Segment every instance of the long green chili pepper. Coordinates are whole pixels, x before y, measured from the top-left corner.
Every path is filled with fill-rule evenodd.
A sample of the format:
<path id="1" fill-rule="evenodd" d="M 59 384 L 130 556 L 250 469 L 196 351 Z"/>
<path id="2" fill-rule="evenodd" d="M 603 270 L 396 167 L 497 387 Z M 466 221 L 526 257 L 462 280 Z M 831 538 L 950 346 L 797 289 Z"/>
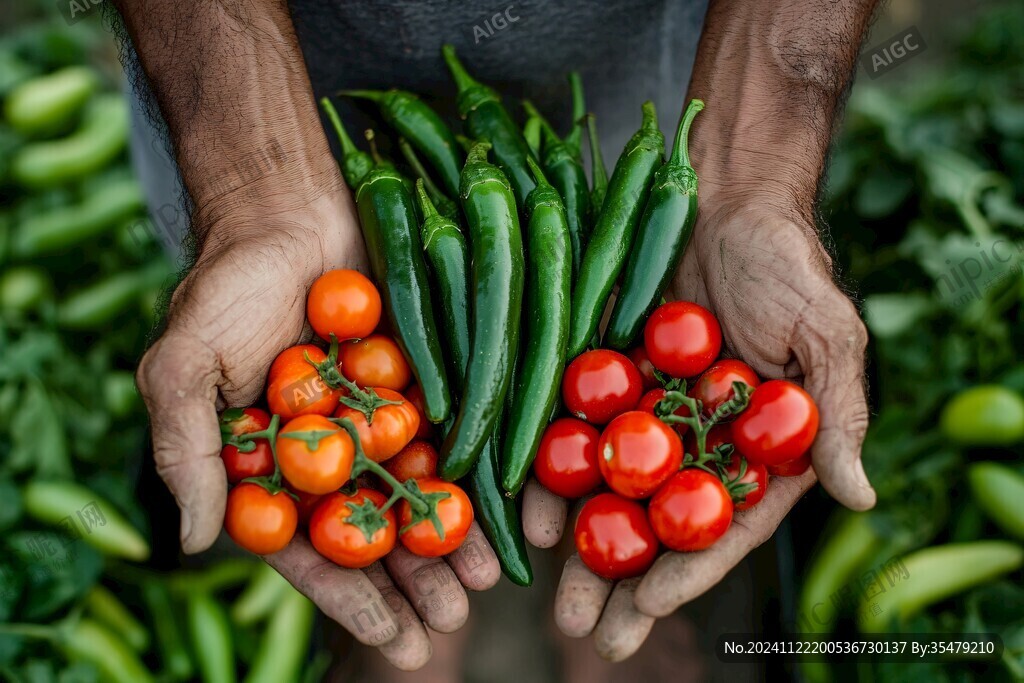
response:
<path id="1" fill-rule="evenodd" d="M 484 446 L 501 411 L 511 380 L 514 351 L 518 346 L 524 270 L 522 241 L 515 201 L 508 180 L 499 168 L 486 161 L 490 143 L 482 142 L 475 145 L 462 172 L 461 197 L 469 232 L 472 280 L 471 299 L 473 308 L 470 353 L 458 416 L 442 447 L 441 475 L 451 482 L 469 473 Z"/>
<path id="2" fill-rule="evenodd" d="M 578 161 L 582 162 L 582 135 L 586 114 L 586 108 L 582 82 L 578 72 L 572 71 L 568 77 L 572 95 L 572 107 L 573 127 L 563 140 Z"/>
<path id="3" fill-rule="evenodd" d="M 599 142 L 596 126 L 596 117 L 590 113 L 587 117 L 588 140 L 592 159 L 592 171 L 591 208 L 592 216 L 598 216 L 603 208 L 608 186 L 608 177 Z"/>
<path id="4" fill-rule="evenodd" d="M 393 89 L 386 91 L 360 90 L 346 90 L 338 94 L 367 99 L 377 104 L 385 121 L 427 158 L 428 162 L 438 174 L 446 192 L 452 196 L 457 196 L 459 189 L 460 175 L 464 154 L 452 131 L 435 111 L 414 94 L 403 90 Z"/>
<path id="5" fill-rule="evenodd" d="M 89 613 L 99 621 L 121 635 L 125 642 L 137 652 L 144 652 L 149 648 L 150 638 L 149 632 L 117 597 L 109 590 L 100 584 L 96 584 L 85 596 L 85 605 Z"/>
<path id="6" fill-rule="evenodd" d="M 208 592 L 198 591 L 188 596 L 187 611 L 192 648 L 198 662 L 202 680 L 206 683 L 230 683 L 236 680 L 234 649 L 232 634 L 228 618 L 222 607 Z"/>
<path id="7" fill-rule="evenodd" d="M 527 277 L 525 286 L 526 338 L 519 360 L 515 385 L 516 399 L 510 406 L 502 458 L 503 467 L 502 482 L 504 489 L 514 496 L 521 489 L 558 396 L 565 359 L 569 322 L 569 305 L 571 293 L 571 250 L 570 233 L 564 207 L 557 190 L 547 181 L 539 167 L 530 159 L 529 163 L 535 175 L 537 186 L 527 198 L 528 227 L 526 231 Z"/>
<path id="8" fill-rule="evenodd" d="M 694 118 L 704 107 L 704 101 L 695 98 L 690 103 L 679 125 L 672 156 L 656 173 L 644 211 L 605 335 L 605 342 L 613 348 L 624 349 L 634 341 L 651 311 L 657 304 L 676 269 L 692 233 L 697 214 L 698 180 L 688 156 L 688 133 Z"/>
<path id="9" fill-rule="evenodd" d="M 503 105 L 497 92 L 473 78 L 466 70 L 457 57 L 454 46 L 447 44 L 442 47 L 443 57 L 458 87 L 458 107 L 460 115 L 466 122 L 470 135 L 479 140 L 486 140 L 490 142 L 498 165 L 505 174 L 514 192 L 519 206 L 523 206 L 527 196 L 535 185 L 525 160 L 532 154 L 520 130 Z"/>
<path id="10" fill-rule="evenodd" d="M 58 638 L 58 644 L 71 660 L 90 662 L 99 672 L 102 680 L 114 683 L 149 683 L 156 680 L 130 647 L 114 633 L 95 621 L 83 618 L 68 631 L 65 637 Z"/>
<path id="11" fill-rule="evenodd" d="M 441 332 L 444 336 L 448 354 L 450 376 L 455 390 L 461 393 L 470 351 L 469 315 L 468 258 L 466 239 L 455 222 L 439 214 L 425 190 L 424 184 L 421 180 L 417 185 L 418 196 L 424 219 L 421 232 L 423 246 L 434 277 L 439 311 Z"/>
<path id="12" fill-rule="evenodd" d="M 653 178 L 655 170 L 662 160 L 664 152 L 664 137 L 658 128 L 656 112 L 653 102 L 644 102 L 642 126 L 627 143 L 614 169 L 602 210 L 597 220 L 583 259 L 572 298 L 568 358 L 573 358 L 581 353 L 597 332 L 599 323 L 615 282 L 627 259 Z"/>
<path id="13" fill-rule="evenodd" d="M 232 605 L 230 611 L 230 617 L 234 623 L 244 626 L 254 624 L 271 614 L 282 598 L 292 589 L 289 583 L 274 569 L 265 563 L 261 563 L 254 571 L 251 579 L 242 592 Z"/>
<path id="14" fill-rule="evenodd" d="M 539 117 L 535 116 L 529 116 L 523 128 L 523 136 L 526 141 L 529 148 L 534 157 L 541 158 L 541 122 Z"/>
<path id="15" fill-rule="evenodd" d="M 373 169 L 374 163 L 370 155 L 358 149 L 355 145 L 345 129 L 335 108 L 327 97 L 323 97 L 320 101 L 321 105 L 333 127 L 340 143 L 342 156 L 341 165 L 342 174 L 350 189 L 355 192 Z"/>
<path id="16" fill-rule="evenodd" d="M 183 638 L 178 622 L 174 614 L 168 592 L 162 584 L 154 580 L 147 580 L 142 585 L 142 595 L 151 618 L 165 674 L 171 681 L 189 681 L 194 675 L 194 665 Z"/>
<path id="17" fill-rule="evenodd" d="M 257 655 L 245 679 L 245 683 L 273 683 L 298 680 L 302 665 L 308 653 L 315 613 L 313 603 L 300 593 L 289 586 L 271 615 L 257 651 Z"/>
<path id="18" fill-rule="evenodd" d="M 439 213 L 444 217 L 453 221 L 459 221 L 459 211 L 457 203 L 444 194 L 436 185 L 422 164 L 409 142 L 403 138 L 399 138 L 398 145 L 407 162 L 415 174 L 417 179 L 422 181 L 425 191 Z M 420 215 L 422 220 L 425 216 L 421 208 Z"/>
<path id="19" fill-rule="evenodd" d="M 570 239 L 572 272 L 578 273 L 586 241 L 586 235 L 590 220 L 590 193 L 586 175 L 576 151 L 560 138 L 548 122 L 539 114 L 530 101 L 524 101 L 523 105 L 530 116 L 539 118 L 543 137 L 543 150 L 542 163 L 545 175 L 564 201 L 564 211 L 568 226 Z M 531 203 L 528 197 L 527 204 Z"/>
<path id="20" fill-rule="evenodd" d="M 422 251 L 416 201 L 405 179 L 387 162 L 376 164 L 355 186 L 363 166 L 361 152 L 347 153 L 343 151 L 342 168 L 351 187 L 355 188 L 357 208 L 374 278 L 381 288 L 382 296 L 397 341 L 408 359 L 424 395 L 426 415 L 431 422 L 441 422 L 449 415 L 451 406 L 448 383 L 430 296 L 427 270 Z M 344 130 L 338 120 L 334 126 L 341 136 Z M 343 150 L 352 143 L 342 139 Z"/>

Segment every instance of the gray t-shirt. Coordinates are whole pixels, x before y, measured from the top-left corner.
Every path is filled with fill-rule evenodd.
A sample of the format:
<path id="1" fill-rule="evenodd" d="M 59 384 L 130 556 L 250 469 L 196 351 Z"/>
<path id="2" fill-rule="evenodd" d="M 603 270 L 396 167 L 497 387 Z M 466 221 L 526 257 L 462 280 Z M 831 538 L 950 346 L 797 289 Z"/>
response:
<path id="1" fill-rule="evenodd" d="M 480 80 L 500 90 L 512 115 L 522 122 L 518 99 L 528 96 L 563 133 L 571 123 L 570 95 L 566 79 L 569 71 L 578 69 L 582 76 L 589 111 L 596 113 L 603 152 L 610 171 L 627 139 L 640 126 L 640 104 L 648 98 L 656 103 L 663 132 L 669 137 L 680 117 L 708 0 L 608 0 L 596 3 L 579 0 L 462 0 L 379 0 L 367 3 L 342 0 L 293 0 L 289 5 L 316 97 L 332 95 L 340 89 L 401 87 L 418 93 L 443 113 L 455 116 L 455 88 L 439 54 L 442 43 L 453 42 L 468 70 Z M 175 210 L 180 192 L 175 170 L 156 138 L 156 133 L 136 108 L 133 154 L 146 192 L 160 230 L 171 238 L 185 229 L 184 209 Z M 334 97 L 350 131 L 374 124 L 371 108 Z"/>

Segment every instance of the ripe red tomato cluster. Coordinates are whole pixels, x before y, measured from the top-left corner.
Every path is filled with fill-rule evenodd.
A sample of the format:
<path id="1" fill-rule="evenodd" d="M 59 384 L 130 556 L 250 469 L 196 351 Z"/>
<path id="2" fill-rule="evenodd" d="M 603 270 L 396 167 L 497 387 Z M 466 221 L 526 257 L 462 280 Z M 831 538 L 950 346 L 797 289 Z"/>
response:
<path id="1" fill-rule="evenodd" d="M 381 297 L 373 282 L 354 270 L 336 270 L 323 274 L 310 288 L 306 311 L 311 327 L 330 349 L 312 343 L 285 348 L 269 367 L 265 410 L 258 407 L 226 410 L 220 418 L 224 443 L 221 454 L 231 488 L 228 497 L 224 528 L 239 545 L 257 554 L 275 554 L 291 541 L 301 523 L 308 526 L 309 539 L 318 552 L 335 563 L 348 568 L 362 568 L 387 555 L 399 541 L 414 554 L 431 557 L 448 554 L 464 541 L 474 517 L 471 502 L 462 488 L 437 478 L 437 452 L 428 441 L 432 427 L 423 414 L 422 394 L 413 382 L 410 366 L 397 343 L 389 335 L 376 332 L 381 318 Z M 439 535 L 422 501 L 436 497 L 435 512 L 444 532 Z M 397 486 L 401 494 L 393 508 L 388 503 Z"/>
<path id="2" fill-rule="evenodd" d="M 625 355 L 606 349 L 589 350 L 573 360 L 564 373 L 562 392 L 564 403 L 573 416 L 555 420 L 544 433 L 534 465 L 535 476 L 549 491 L 567 498 L 580 498 L 596 492 L 582 507 L 575 525 L 575 543 L 581 559 L 593 572 L 605 578 L 620 579 L 640 575 L 650 567 L 662 546 L 681 553 L 709 548 L 727 532 L 735 512 L 757 506 L 767 491 L 769 476 L 797 476 L 810 466 L 809 450 L 817 432 L 818 414 L 814 401 L 799 385 L 783 380 L 762 381 L 750 366 L 737 359 L 719 358 L 723 338 L 718 321 L 708 310 L 692 302 L 678 301 L 659 306 L 646 321 L 643 344 Z"/>

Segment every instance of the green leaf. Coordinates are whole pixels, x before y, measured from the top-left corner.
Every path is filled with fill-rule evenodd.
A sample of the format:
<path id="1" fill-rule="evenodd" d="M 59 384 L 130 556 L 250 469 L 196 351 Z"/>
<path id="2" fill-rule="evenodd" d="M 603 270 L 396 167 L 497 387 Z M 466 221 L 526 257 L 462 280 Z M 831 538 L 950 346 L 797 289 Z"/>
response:
<path id="1" fill-rule="evenodd" d="M 22 512 L 22 501 L 20 491 L 16 484 L 10 478 L 0 478 L 0 532 L 5 531 L 10 528 L 20 519 Z"/>
<path id="2" fill-rule="evenodd" d="M 875 165 L 867 174 L 857 188 L 853 199 L 854 207 L 858 214 L 865 218 L 874 219 L 882 218 L 895 212 L 906 199 L 914 188 L 914 181 L 912 173 L 896 169 L 887 164 Z"/>
<path id="3" fill-rule="evenodd" d="M 917 325 L 921 320 L 933 312 L 936 308 L 934 300 L 929 296 L 918 293 L 904 294 L 895 293 L 891 294 L 874 294 L 865 298 L 863 305 L 866 324 L 873 334 L 879 337 L 894 337 Z"/>
<path id="4" fill-rule="evenodd" d="M 43 620 L 82 596 L 98 580 L 103 568 L 103 560 L 99 553 L 83 541 L 71 539 L 64 535 L 48 531 L 19 531 L 8 535 L 7 544 L 23 564 L 27 581 L 24 612 L 21 616 L 27 620 Z"/>
<path id="5" fill-rule="evenodd" d="M 36 381 L 28 384 L 23 394 L 21 405 L 11 421 L 10 430 L 13 447 L 10 456 L 10 465 L 16 472 L 33 468 L 37 476 L 54 477 L 71 477 L 71 469 L 63 424 L 52 404 L 50 398 L 42 384 Z"/>

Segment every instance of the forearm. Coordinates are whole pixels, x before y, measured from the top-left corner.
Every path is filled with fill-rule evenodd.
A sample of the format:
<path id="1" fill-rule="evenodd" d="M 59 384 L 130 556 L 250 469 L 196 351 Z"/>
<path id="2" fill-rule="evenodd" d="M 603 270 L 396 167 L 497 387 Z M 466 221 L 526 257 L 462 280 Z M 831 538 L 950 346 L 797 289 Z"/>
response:
<path id="1" fill-rule="evenodd" d="M 258 215 L 268 202 L 309 202 L 340 187 L 340 178 L 326 142 L 286 3 L 280 0 L 196 0 L 186 3 L 170 3 L 147 0 L 115 0 L 167 125 L 185 185 L 200 214 L 207 212 L 198 225 L 217 225 L 229 211 Z"/>
<path id="2" fill-rule="evenodd" d="M 810 212 L 842 99 L 854 71 L 857 54 L 878 0 L 787 0 L 772 2 L 757 0 L 711 0 L 688 94 L 706 101 L 707 109 L 698 120 L 692 154 L 700 173 L 702 194 L 728 200 L 753 195 L 778 198 L 779 204 Z"/>

